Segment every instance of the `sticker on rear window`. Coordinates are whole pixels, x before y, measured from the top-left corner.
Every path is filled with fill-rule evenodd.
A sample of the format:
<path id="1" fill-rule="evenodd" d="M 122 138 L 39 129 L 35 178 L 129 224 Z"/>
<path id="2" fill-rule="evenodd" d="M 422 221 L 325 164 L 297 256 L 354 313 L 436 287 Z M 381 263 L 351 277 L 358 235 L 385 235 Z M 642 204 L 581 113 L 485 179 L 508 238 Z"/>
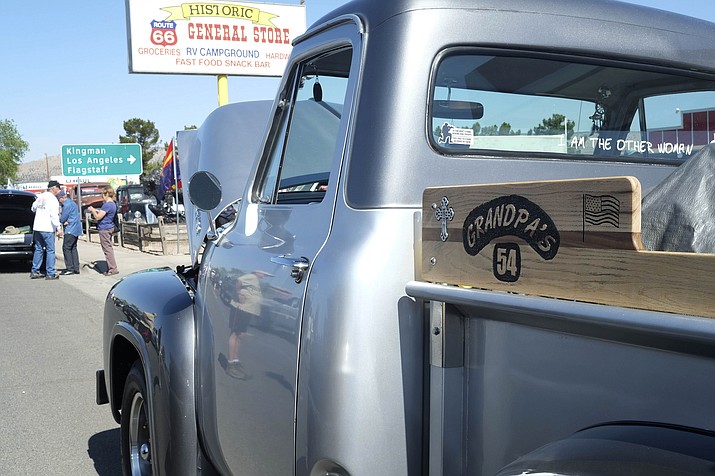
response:
<path id="1" fill-rule="evenodd" d="M 465 145 L 470 146 L 474 135 L 473 129 L 469 128 L 459 128 L 446 122 L 441 126 L 440 131 L 439 144 Z"/>

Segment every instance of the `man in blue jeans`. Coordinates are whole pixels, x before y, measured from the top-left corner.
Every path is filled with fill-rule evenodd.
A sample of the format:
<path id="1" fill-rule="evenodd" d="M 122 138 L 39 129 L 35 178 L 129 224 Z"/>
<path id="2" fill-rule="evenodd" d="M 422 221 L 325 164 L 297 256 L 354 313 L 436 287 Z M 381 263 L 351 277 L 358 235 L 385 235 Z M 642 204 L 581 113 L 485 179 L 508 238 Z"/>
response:
<path id="1" fill-rule="evenodd" d="M 60 222 L 65 226 L 63 242 L 62 248 L 66 269 L 59 274 L 63 276 L 76 274 L 80 274 L 80 265 L 77 246 L 78 237 L 82 235 L 82 225 L 79 210 L 77 204 L 72 200 L 68 198 L 64 191 L 60 191 L 56 197 L 61 205 L 61 209 Z"/>
<path id="2" fill-rule="evenodd" d="M 35 215 L 33 225 L 34 251 L 30 278 L 35 279 L 44 278 L 48 280 L 52 280 L 60 278 L 55 269 L 55 234 L 62 238 L 63 230 L 59 220 L 60 206 L 56 196 L 60 191 L 60 183 L 52 179 L 48 184 L 47 190 L 39 195 L 31 207 Z M 40 272 L 43 260 L 45 260 L 46 276 Z"/>

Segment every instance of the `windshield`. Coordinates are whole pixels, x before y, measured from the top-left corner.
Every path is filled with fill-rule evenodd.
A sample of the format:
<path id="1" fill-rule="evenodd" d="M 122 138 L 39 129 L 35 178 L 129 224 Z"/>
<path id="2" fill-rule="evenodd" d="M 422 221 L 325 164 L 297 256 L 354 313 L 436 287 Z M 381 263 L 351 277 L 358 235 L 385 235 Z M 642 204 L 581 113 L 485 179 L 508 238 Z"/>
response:
<path id="1" fill-rule="evenodd" d="M 129 202 L 155 201 L 156 198 L 145 193 L 143 187 L 141 188 L 130 188 L 128 192 Z"/>

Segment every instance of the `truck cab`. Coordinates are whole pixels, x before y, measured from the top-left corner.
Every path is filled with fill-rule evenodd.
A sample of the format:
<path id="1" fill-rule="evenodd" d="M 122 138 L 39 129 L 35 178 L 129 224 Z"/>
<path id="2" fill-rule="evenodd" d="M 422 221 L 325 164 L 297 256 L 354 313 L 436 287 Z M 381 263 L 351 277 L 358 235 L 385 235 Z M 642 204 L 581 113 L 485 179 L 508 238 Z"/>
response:
<path id="1" fill-rule="evenodd" d="M 436 372 L 430 358 L 430 293 L 408 292 L 408 284 L 423 277 L 423 241 L 460 241 L 460 227 L 433 228 L 424 236 L 423 193 L 429 187 L 625 176 L 636 178 L 645 195 L 707 146 L 715 133 L 707 119 L 715 113 L 715 37 L 711 23 L 614 1 L 577 1 L 569 11 L 550 1 L 357 0 L 322 18 L 297 40 L 274 102 L 219 108 L 182 143 L 181 171 L 189 177 L 187 220 L 192 242 L 192 262 L 178 272 L 156 270 L 127 278 L 112 289 L 105 308 L 104 367 L 98 378 L 98 402 L 108 402 L 121 425 L 125 467 L 165 474 L 251 474 L 260 475 L 493 474 L 533 450 L 589 426 L 631 418 L 713 430 L 715 423 L 705 403 L 715 392 L 694 373 L 683 379 L 699 399 L 686 410 L 673 408 L 674 391 L 655 392 L 644 411 L 639 402 L 653 392 L 657 379 L 649 363 L 647 384 L 628 386 L 626 396 L 618 396 L 612 385 L 596 388 L 587 410 L 576 404 L 560 416 L 561 392 L 581 396 L 590 379 L 604 385 L 604 367 L 592 366 L 586 376 L 568 366 L 570 347 L 532 382 L 528 373 L 535 354 L 579 334 L 578 324 L 553 335 L 501 323 L 512 315 L 527 321 L 531 300 L 507 297 L 512 307 L 467 306 L 475 318 L 461 337 L 477 339 L 484 328 L 500 347 L 472 347 L 463 342 L 459 370 Z M 617 347 L 617 355 L 665 364 L 675 344 L 640 354 L 632 345 L 649 346 L 649 338 L 622 343 L 612 335 L 588 335 L 589 356 L 597 361 Z M 678 369 L 713 369 L 712 352 L 707 356 L 674 357 Z M 237 211 L 233 221 L 216 228 L 214 219 L 231 204 Z M 450 203 L 439 203 L 427 213 L 450 222 Z M 537 319 L 553 331 L 549 305 L 541 305 Z M 572 318 L 600 315 L 590 307 L 574 306 Z M 711 340 L 713 324 L 698 320 L 698 331 Z M 246 117 L 265 117 L 247 136 Z M 603 306 L 608 320 L 623 311 L 619 306 Z M 631 367 L 615 381 L 629 383 L 637 372 Z M 498 385 L 502 374 L 518 380 L 519 386 Z M 540 391 L 538 403 L 517 390 Z M 459 390 L 447 394 L 431 391 L 433 385 Z M 628 323 L 657 318 L 636 313 Z M 495 382 L 496 393 L 476 383 Z M 431 411 L 444 412 L 445 419 L 433 420 Z"/>

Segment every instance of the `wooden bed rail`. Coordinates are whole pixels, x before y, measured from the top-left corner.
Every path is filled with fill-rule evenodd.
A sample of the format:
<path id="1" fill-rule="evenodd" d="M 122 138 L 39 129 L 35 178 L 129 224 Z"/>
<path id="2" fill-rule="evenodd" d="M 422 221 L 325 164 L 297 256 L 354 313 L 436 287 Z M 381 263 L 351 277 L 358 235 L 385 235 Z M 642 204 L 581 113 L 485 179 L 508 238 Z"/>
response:
<path id="1" fill-rule="evenodd" d="M 423 195 L 422 256 L 422 280 L 433 282 L 635 308 L 715 318 L 715 254 L 706 254 L 645 251 L 641 243 L 641 187 L 635 177 L 601 178 L 427 188 Z"/>

